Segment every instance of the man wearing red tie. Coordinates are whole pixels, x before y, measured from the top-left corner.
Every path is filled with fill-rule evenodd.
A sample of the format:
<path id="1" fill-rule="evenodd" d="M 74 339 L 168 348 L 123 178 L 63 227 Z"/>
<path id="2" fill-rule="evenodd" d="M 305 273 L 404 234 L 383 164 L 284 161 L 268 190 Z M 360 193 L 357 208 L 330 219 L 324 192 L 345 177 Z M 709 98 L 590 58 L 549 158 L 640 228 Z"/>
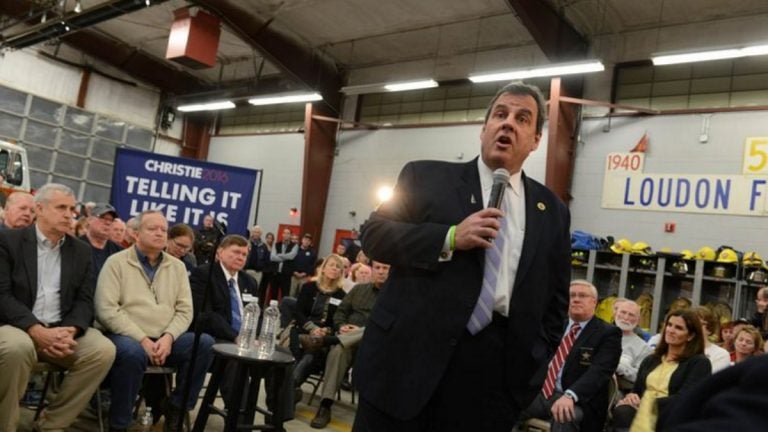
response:
<path id="1" fill-rule="evenodd" d="M 564 335 L 555 354 L 549 363 L 546 378 L 541 392 L 526 411 L 528 416 L 551 420 L 551 431 L 603 431 L 608 405 L 608 386 L 612 375 L 616 369 L 621 355 L 621 329 L 594 317 L 598 294 L 596 288 L 589 282 L 582 280 L 573 280 L 570 286 L 569 319 Z"/>

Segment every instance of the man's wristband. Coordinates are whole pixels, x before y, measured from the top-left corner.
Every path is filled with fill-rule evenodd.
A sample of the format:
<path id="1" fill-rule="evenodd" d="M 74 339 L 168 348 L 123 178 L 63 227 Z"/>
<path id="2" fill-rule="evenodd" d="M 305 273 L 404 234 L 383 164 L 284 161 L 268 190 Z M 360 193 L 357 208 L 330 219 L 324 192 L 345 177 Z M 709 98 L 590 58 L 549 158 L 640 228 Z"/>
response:
<path id="1" fill-rule="evenodd" d="M 449 247 L 451 251 L 455 251 L 455 236 L 456 226 L 454 225 L 449 228 Z"/>

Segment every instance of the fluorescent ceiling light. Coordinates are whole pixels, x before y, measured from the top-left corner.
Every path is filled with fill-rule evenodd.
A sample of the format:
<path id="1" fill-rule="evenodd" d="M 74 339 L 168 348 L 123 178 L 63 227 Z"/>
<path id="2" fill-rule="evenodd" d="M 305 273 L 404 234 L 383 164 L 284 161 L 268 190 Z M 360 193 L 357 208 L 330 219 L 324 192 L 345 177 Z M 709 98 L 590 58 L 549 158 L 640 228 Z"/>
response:
<path id="1" fill-rule="evenodd" d="M 653 65 L 667 65 L 694 62 L 717 60 L 762 55 L 768 54 L 768 45 L 759 45 L 744 48 L 724 49 L 698 52 L 675 54 L 652 56 Z"/>
<path id="2" fill-rule="evenodd" d="M 384 89 L 391 92 L 412 90 L 438 87 L 439 84 L 433 79 L 424 80 L 405 82 L 401 82 L 389 84 L 384 84 Z"/>
<path id="3" fill-rule="evenodd" d="M 435 80 L 431 79 L 427 80 L 423 80 L 403 82 L 365 84 L 341 87 L 341 92 L 347 95 L 354 95 L 376 93 L 382 93 L 388 91 L 402 91 L 437 87 L 440 85 Z"/>
<path id="4" fill-rule="evenodd" d="M 301 94 L 293 94 L 277 95 L 253 98 L 248 100 L 249 103 L 256 106 L 286 103 L 309 102 L 323 100 L 322 96 L 318 93 L 305 93 Z"/>
<path id="5" fill-rule="evenodd" d="M 201 111 L 230 109 L 235 108 L 235 104 L 230 101 L 219 101 L 215 102 L 183 105 L 179 106 L 177 108 L 178 111 L 187 112 Z"/>
<path id="6" fill-rule="evenodd" d="M 508 81 L 525 79 L 537 77 L 557 76 L 575 74 L 594 72 L 599 72 L 604 70 L 604 65 L 597 60 L 592 62 L 578 63 L 558 65 L 513 71 L 470 76 L 469 79 L 475 83 L 479 83 L 497 81 Z"/>

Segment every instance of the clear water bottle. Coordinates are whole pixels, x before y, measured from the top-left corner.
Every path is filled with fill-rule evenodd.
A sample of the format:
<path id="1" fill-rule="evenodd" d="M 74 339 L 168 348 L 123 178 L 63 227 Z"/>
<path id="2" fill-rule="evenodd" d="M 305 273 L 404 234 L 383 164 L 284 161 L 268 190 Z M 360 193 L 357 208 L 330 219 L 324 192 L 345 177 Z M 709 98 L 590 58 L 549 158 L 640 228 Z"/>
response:
<path id="1" fill-rule="evenodd" d="M 147 406 L 140 420 L 141 431 L 152 431 L 153 422 L 152 407 Z"/>
<path id="2" fill-rule="evenodd" d="M 260 309 L 258 305 L 258 300 L 246 304 L 243 310 L 243 316 L 240 330 L 238 338 L 238 348 L 242 351 L 249 351 L 254 349 L 256 341 L 258 323 L 261 313 Z"/>
<path id="3" fill-rule="evenodd" d="M 264 314 L 261 331 L 259 337 L 258 356 L 262 358 L 271 357 L 275 349 L 276 339 L 280 325 L 280 315 L 277 300 L 271 300 L 269 306 L 265 309 Z"/>

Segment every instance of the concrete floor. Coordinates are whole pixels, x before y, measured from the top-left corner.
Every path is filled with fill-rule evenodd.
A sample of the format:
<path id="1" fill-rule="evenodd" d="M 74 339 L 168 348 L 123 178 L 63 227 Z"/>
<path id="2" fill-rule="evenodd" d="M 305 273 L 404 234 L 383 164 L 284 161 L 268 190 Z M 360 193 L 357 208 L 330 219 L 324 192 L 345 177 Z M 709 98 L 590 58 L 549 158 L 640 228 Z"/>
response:
<path id="1" fill-rule="evenodd" d="M 319 400 L 316 396 L 309 406 L 307 401 L 312 391 L 312 386 L 305 383 L 303 387 L 304 393 L 304 398 L 296 407 L 295 419 L 289 421 L 283 424 L 286 432 L 298 432 L 319 431 L 310 427 L 310 423 L 319 405 Z M 332 410 L 332 419 L 326 428 L 321 430 L 340 432 L 349 432 L 353 423 L 356 406 L 351 403 L 351 393 L 343 390 L 341 394 L 341 400 L 334 403 Z M 98 427 L 95 412 L 88 408 L 67 431 L 72 432 L 98 432 Z M 34 413 L 33 409 L 22 408 L 19 432 L 31 432 L 32 428 Z M 211 415 L 205 430 L 213 432 L 223 431 L 224 419 L 215 415 Z M 152 431 L 162 432 L 162 420 Z M 259 404 L 262 405 L 264 392 L 262 388 Z M 220 397 L 217 401 L 217 406 L 223 406 Z M 131 431 L 140 431 L 140 427 L 136 426 Z M 194 423 L 196 409 L 191 416 Z"/>

